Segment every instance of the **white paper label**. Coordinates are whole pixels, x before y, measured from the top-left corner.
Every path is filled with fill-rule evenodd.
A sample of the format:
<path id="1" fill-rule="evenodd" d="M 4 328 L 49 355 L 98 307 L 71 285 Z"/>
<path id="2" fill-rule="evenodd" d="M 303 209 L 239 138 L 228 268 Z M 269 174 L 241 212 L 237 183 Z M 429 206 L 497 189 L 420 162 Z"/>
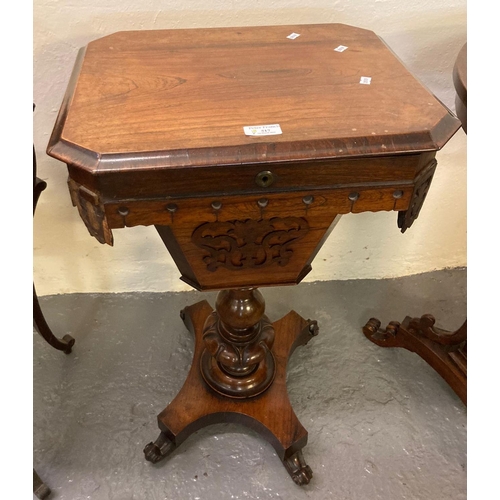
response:
<path id="1" fill-rule="evenodd" d="M 279 124 L 272 124 L 271 125 L 243 126 L 245 135 L 250 136 L 261 136 L 276 135 L 283 134 Z"/>
<path id="2" fill-rule="evenodd" d="M 301 35 L 296 33 L 291 33 L 291 34 L 287 36 L 287 38 L 293 40 L 299 37 Z"/>
<path id="3" fill-rule="evenodd" d="M 370 85 L 371 83 L 371 77 L 362 76 L 359 83 L 361 84 L 365 84 Z"/>
<path id="4" fill-rule="evenodd" d="M 348 47 L 347 46 L 339 45 L 338 47 L 334 49 L 334 51 L 341 52 L 345 51 Z"/>

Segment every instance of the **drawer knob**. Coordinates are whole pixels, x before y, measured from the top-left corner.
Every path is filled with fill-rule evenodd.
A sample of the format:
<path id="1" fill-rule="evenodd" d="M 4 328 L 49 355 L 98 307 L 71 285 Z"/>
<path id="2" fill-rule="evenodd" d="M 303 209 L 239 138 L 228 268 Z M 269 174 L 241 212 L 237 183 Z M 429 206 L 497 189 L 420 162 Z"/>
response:
<path id="1" fill-rule="evenodd" d="M 314 199 L 315 198 L 311 195 L 305 195 L 302 200 L 305 205 L 309 205 L 313 203 Z"/>
<path id="2" fill-rule="evenodd" d="M 118 213 L 122 216 L 127 216 L 129 213 L 129 211 L 127 207 L 119 207 L 118 209 Z"/>
<path id="3" fill-rule="evenodd" d="M 264 208 L 268 205 L 269 201 L 267 198 L 262 198 L 258 200 L 257 203 L 260 208 Z"/>
<path id="4" fill-rule="evenodd" d="M 220 210 L 222 206 L 222 203 L 219 201 L 215 201 L 211 203 L 212 208 L 215 210 Z"/>
<path id="5" fill-rule="evenodd" d="M 393 192 L 393 196 L 395 199 L 399 199 L 402 198 L 403 194 L 404 194 L 402 190 L 397 190 Z"/>
<path id="6" fill-rule="evenodd" d="M 168 212 L 173 213 L 177 211 L 178 207 L 175 203 L 169 203 L 166 207 L 167 211 L 170 211 Z"/>
<path id="7" fill-rule="evenodd" d="M 272 185 L 275 179 L 275 178 L 274 174 L 270 171 L 260 171 L 262 172 L 258 173 L 255 179 L 256 184 L 260 187 L 268 187 Z"/>
<path id="8" fill-rule="evenodd" d="M 355 201 L 359 199 L 359 193 L 357 192 L 353 192 L 348 195 L 348 199 L 351 201 Z"/>

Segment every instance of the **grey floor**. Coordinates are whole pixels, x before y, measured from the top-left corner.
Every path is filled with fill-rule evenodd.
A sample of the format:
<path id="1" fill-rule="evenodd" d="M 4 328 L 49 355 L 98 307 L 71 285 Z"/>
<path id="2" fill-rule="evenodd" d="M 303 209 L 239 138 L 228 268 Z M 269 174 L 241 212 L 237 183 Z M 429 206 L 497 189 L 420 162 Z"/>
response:
<path id="1" fill-rule="evenodd" d="M 393 499 L 458 500 L 466 498 L 466 408 L 444 381 L 418 356 L 402 349 L 382 349 L 365 339 L 360 328 L 373 315 L 385 325 L 391 320 L 401 320 L 407 315 L 435 314 L 441 328 L 457 329 L 466 317 L 466 269 L 455 269 L 396 279 L 304 283 L 294 287 L 263 289 L 268 315 L 274 322 L 293 308 L 304 317 L 318 320 L 321 334 L 295 352 L 289 363 L 288 388 L 293 408 L 310 435 L 303 455 L 315 474 L 308 487 L 295 486 L 271 446 L 252 430 L 233 424 L 214 425 L 195 433 L 165 461 L 153 466 L 142 458 L 144 445 L 157 437 L 156 415 L 170 402 L 182 385 L 190 365 L 193 343 L 179 316 L 180 309 L 203 298 L 214 304 L 215 294 L 194 292 L 180 293 L 72 294 L 39 298 L 47 320 L 58 337 L 68 332 L 77 340 L 72 355 L 55 351 L 34 331 L 34 407 L 33 452 L 35 468 L 53 491 L 51 499 L 135 500 L 330 499 L 354 500 Z"/>

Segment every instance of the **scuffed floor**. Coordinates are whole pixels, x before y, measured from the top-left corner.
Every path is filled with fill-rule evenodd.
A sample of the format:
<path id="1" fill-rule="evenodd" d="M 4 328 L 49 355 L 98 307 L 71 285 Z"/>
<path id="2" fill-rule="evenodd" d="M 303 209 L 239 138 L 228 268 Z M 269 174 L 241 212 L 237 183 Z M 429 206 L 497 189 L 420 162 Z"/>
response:
<path id="1" fill-rule="evenodd" d="M 439 375 L 419 357 L 403 349 L 383 349 L 366 340 L 360 329 L 370 317 L 378 317 L 384 326 L 390 321 L 431 312 L 437 319 L 437 326 L 451 330 L 459 327 L 466 315 L 466 270 L 458 269 L 388 280 L 363 280 L 305 283 L 292 287 L 261 289 L 266 299 L 266 313 L 274 322 L 293 308 L 305 318 L 318 319 L 321 333 L 306 346 L 296 349 L 288 368 L 288 389 L 293 408 L 310 435 L 303 455 L 315 474 L 309 486 L 297 487 L 291 480 L 270 444 L 252 430 L 233 424 L 213 425 L 195 433 L 166 459 L 155 466 L 144 460 L 143 447 L 158 436 L 156 416 L 180 390 L 191 363 L 193 343 L 178 314 L 184 306 L 206 298 L 213 306 L 215 293 L 180 293 L 77 294 L 40 297 L 40 303 L 49 324 L 58 338 L 67 333 L 77 339 L 72 354 L 66 355 L 50 347 L 38 334 L 34 332 L 34 467 L 52 490 L 51 500 L 154 500 L 313 499 L 357 500 L 394 499 L 457 500 L 466 499 L 466 408 Z"/>

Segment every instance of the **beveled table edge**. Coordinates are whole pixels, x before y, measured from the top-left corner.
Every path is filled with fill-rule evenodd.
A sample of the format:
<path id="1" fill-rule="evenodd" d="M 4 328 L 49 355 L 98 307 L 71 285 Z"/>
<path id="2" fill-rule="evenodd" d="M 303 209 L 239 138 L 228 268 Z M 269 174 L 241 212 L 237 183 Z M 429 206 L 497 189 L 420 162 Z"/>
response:
<path id="1" fill-rule="evenodd" d="M 136 170 L 163 169 L 185 167 L 209 167 L 227 165 L 327 160 L 332 159 L 377 157 L 404 154 L 416 154 L 440 150 L 461 127 L 461 121 L 437 97 L 431 94 L 446 110 L 447 114 L 431 129 L 388 137 L 377 135 L 367 137 L 331 138 L 312 140 L 274 143 L 259 139 L 253 143 L 228 146 L 158 151 L 145 151 L 117 153 L 100 153 L 63 139 L 62 135 L 67 116 L 75 91 L 87 47 L 86 45 L 79 50 L 69 82 L 46 150 L 48 155 L 69 165 L 75 166 L 94 174 L 132 169 Z M 379 37 L 403 66 L 402 62 L 387 44 Z"/>

